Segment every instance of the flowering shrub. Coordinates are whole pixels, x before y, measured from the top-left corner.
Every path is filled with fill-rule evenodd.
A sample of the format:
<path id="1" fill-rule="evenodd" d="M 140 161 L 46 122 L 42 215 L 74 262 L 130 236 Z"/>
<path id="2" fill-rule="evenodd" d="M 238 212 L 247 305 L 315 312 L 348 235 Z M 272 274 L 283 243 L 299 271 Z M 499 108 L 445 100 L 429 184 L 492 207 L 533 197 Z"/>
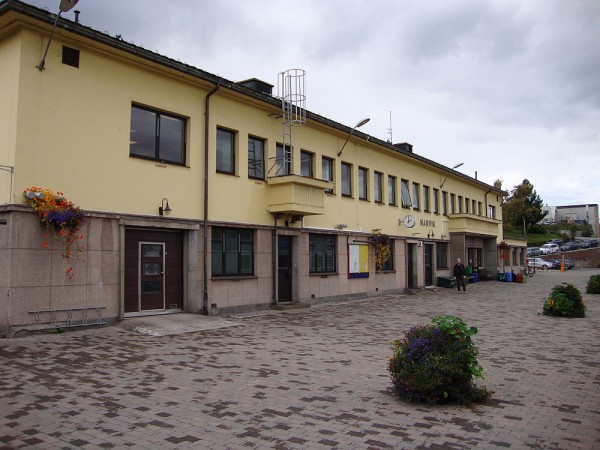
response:
<path id="1" fill-rule="evenodd" d="M 368 237 L 369 245 L 375 250 L 375 255 L 376 271 L 382 271 L 391 254 L 391 241 L 389 236 L 383 233 L 379 230 L 374 230 L 373 234 Z"/>
<path id="2" fill-rule="evenodd" d="M 73 276 L 73 270 L 70 263 L 74 250 L 79 260 L 79 255 L 84 249 L 78 241 L 83 239 L 83 234 L 78 233 L 85 222 L 85 217 L 83 211 L 65 198 L 61 192 L 54 192 L 50 190 L 37 187 L 31 187 L 24 191 L 25 203 L 29 206 L 36 210 L 41 224 L 48 232 L 46 236 L 50 234 L 56 239 L 63 241 L 65 250 L 61 255 L 65 262 L 65 273 L 70 280 Z M 48 241 L 43 241 L 42 248 L 48 248 Z"/>
<path id="3" fill-rule="evenodd" d="M 588 281 L 586 288 L 586 293 L 591 294 L 600 294 L 600 274 L 596 274 L 598 275 L 592 275 Z"/>
<path id="4" fill-rule="evenodd" d="M 475 327 L 468 328 L 460 318 L 452 316 L 440 316 L 433 319 L 433 325 L 418 325 L 411 328 L 402 339 L 393 342 L 393 355 L 389 359 L 388 368 L 396 394 L 402 399 L 413 402 L 469 404 L 475 402 L 483 402 L 491 396 L 492 392 L 473 384 L 473 377 L 483 378 L 482 369 L 477 360 L 478 351 L 470 337 L 478 332 Z"/>
<path id="5" fill-rule="evenodd" d="M 586 307 L 582 299 L 580 291 L 573 284 L 562 283 L 562 284 L 554 286 L 549 297 L 545 300 L 543 308 L 543 313 L 547 315 L 563 317 L 584 317 L 585 313 Z"/>

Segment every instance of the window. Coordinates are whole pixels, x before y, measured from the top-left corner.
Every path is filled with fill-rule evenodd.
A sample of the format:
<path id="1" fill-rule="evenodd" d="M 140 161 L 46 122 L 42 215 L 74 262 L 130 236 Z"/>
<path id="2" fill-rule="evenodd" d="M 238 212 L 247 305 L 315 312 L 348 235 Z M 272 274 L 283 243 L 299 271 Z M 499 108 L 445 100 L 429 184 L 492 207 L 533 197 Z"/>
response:
<path id="1" fill-rule="evenodd" d="M 211 252 L 212 254 L 211 258 L 212 276 L 253 275 L 253 231 L 246 229 L 220 228 L 212 228 Z"/>
<path id="2" fill-rule="evenodd" d="M 455 212 L 455 201 L 456 197 L 454 193 L 453 195 L 451 192 L 450 197 L 450 214 L 454 214 Z"/>
<path id="3" fill-rule="evenodd" d="M 132 105 L 131 114 L 130 145 L 130 156 L 177 164 L 185 164 L 186 144 L 185 140 L 186 132 L 186 119 Z"/>
<path id="4" fill-rule="evenodd" d="M 458 196 L 458 212 L 459 214 L 463 212 L 463 198 L 462 196 Z"/>
<path id="5" fill-rule="evenodd" d="M 390 253 L 388 258 L 385 263 L 381 266 L 377 266 L 376 269 L 380 271 L 390 271 L 394 270 L 394 260 L 393 256 L 394 254 L 394 240 L 390 238 Z"/>
<path id="6" fill-rule="evenodd" d="M 481 216 L 482 214 L 482 202 L 478 202 L 478 215 Z"/>
<path id="7" fill-rule="evenodd" d="M 430 210 L 430 188 L 427 186 L 423 186 L 423 207 L 424 211 L 429 212 Z"/>
<path id="8" fill-rule="evenodd" d="M 359 199 L 364 200 L 368 200 L 368 169 L 360 167 L 358 169 L 359 198 Z"/>
<path id="9" fill-rule="evenodd" d="M 334 178 L 333 167 L 334 167 L 333 160 L 329 158 L 323 157 L 322 160 L 322 179 L 328 181 L 333 182 Z M 325 189 L 325 193 L 333 194 L 333 189 Z"/>
<path id="10" fill-rule="evenodd" d="M 388 176 L 388 201 L 389 205 L 393 205 L 396 206 L 397 204 L 397 199 L 396 195 L 397 189 L 397 184 L 396 177 L 392 176 Z"/>
<path id="11" fill-rule="evenodd" d="M 374 172 L 374 201 L 377 203 L 382 203 L 383 201 L 382 182 L 383 184 L 383 174 L 379 172 Z"/>
<path id="12" fill-rule="evenodd" d="M 417 210 L 420 209 L 420 194 L 419 189 L 420 191 L 420 185 L 416 183 L 413 183 L 413 208 Z"/>
<path id="13" fill-rule="evenodd" d="M 217 173 L 218 172 L 230 174 L 234 174 L 235 166 L 235 153 L 234 149 L 235 143 L 235 133 L 231 131 L 219 128 L 217 129 L 216 166 Z"/>
<path id="14" fill-rule="evenodd" d="M 352 195 L 352 185 L 351 181 L 352 169 L 352 165 L 347 163 L 341 163 L 342 190 L 342 196 L 346 196 L 351 197 Z"/>
<path id="15" fill-rule="evenodd" d="M 301 175 L 305 177 L 309 177 L 313 178 L 314 176 L 313 162 L 314 158 L 314 154 L 310 152 L 305 151 L 301 151 Z"/>
<path id="16" fill-rule="evenodd" d="M 275 171 L 274 175 L 277 176 L 289 175 L 291 172 L 291 151 L 290 147 L 286 145 L 286 152 L 284 152 L 283 145 L 278 143 L 276 146 L 276 153 L 275 166 L 274 164 Z"/>
<path id="17" fill-rule="evenodd" d="M 309 234 L 309 273 L 330 273 L 336 271 L 336 235 L 331 235 Z"/>
<path id="18" fill-rule="evenodd" d="M 495 207 L 496 206 L 489 205 L 488 208 L 488 217 L 494 219 L 496 218 Z"/>
<path id="19" fill-rule="evenodd" d="M 68 65 L 77 68 L 79 68 L 80 55 L 80 51 L 71 47 L 63 46 L 62 51 L 62 64 Z"/>
<path id="20" fill-rule="evenodd" d="M 512 251 L 512 263 L 513 265 L 517 265 L 517 262 L 518 254 L 517 254 L 519 250 L 518 248 L 513 248 Z"/>
<path id="21" fill-rule="evenodd" d="M 448 215 L 448 197 L 447 192 L 443 191 L 442 192 L 442 214 L 444 215 Z"/>
<path id="22" fill-rule="evenodd" d="M 437 242 L 436 245 L 436 268 L 441 269 L 448 268 L 448 253 L 447 255 L 448 244 L 443 242 Z"/>
<path id="23" fill-rule="evenodd" d="M 248 137 L 248 176 L 251 178 L 260 179 L 264 179 L 265 175 L 264 168 L 264 141 L 260 139 L 252 137 Z"/>
<path id="24" fill-rule="evenodd" d="M 434 188 L 433 191 L 433 210 L 434 214 L 439 214 L 439 190 Z"/>
<path id="25" fill-rule="evenodd" d="M 401 179 L 401 184 L 402 206 L 405 207 L 410 208 L 412 204 L 411 198 L 410 196 L 409 185 L 407 180 Z"/>
<path id="26" fill-rule="evenodd" d="M 469 211 L 470 200 L 469 198 L 465 198 L 465 213 L 467 213 L 468 215 Z"/>
<path id="27" fill-rule="evenodd" d="M 476 214 L 477 212 L 476 206 L 477 204 L 476 200 L 472 200 L 472 207 L 471 212 L 472 214 Z"/>

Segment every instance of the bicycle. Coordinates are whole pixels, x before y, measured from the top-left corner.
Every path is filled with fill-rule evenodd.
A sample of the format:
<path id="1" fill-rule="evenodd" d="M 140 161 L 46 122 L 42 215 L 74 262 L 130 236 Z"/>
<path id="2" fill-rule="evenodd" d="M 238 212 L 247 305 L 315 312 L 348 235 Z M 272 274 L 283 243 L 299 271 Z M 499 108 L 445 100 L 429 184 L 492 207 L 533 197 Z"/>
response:
<path id="1" fill-rule="evenodd" d="M 535 272 L 534 272 L 533 268 L 532 268 L 528 266 L 525 266 L 521 268 L 519 273 L 524 276 L 526 276 L 533 277 L 533 276 Z"/>

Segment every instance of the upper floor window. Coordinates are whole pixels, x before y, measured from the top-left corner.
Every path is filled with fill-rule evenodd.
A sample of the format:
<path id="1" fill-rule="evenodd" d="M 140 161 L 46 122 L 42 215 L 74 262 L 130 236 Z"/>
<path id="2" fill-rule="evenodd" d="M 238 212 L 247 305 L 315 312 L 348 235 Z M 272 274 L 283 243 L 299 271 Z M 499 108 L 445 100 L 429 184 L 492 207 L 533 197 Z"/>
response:
<path id="1" fill-rule="evenodd" d="M 448 196 L 446 191 L 442 191 L 442 214 L 444 215 L 448 215 Z"/>
<path id="2" fill-rule="evenodd" d="M 250 137 L 248 139 L 248 176 L 251 178 L 264 179 L 265 175 L 264 168 L 264 140 L 258 138 Z"/>
<path id="3" fill-rule="evenodd" d="M 468 214 L 470 210 L 469 207 L 470 209 L 470 200 L 469 198 L 465 198 L 465 213 L 467 213 Z"/>
<path id="4" fill-rule="evenodd" d="M 450 193 L 450 214 L 454 214 L 455 212 L 455 206 L 456 198 L 455 194 Z"/>
<path id="5" fill-rule="evenodd" d="M 211 268 L 213 276 L 218 276 L 253 275 L 253 231 L 248 229 L 222 228 L 212 228 L 211 249 Z"/>
<path id="6" fill-rule="evenodd" d="M 333 182 L 334 180 L 334 174 L 333 170 L 334 166 L 334 161 L 330 158 L 322 157 L 322 180 Z M 333 193 L 333 189 L 326 189 L 325 192 L 330 194 Z"/>
<path id="7" fill-rule="evenodd" d="M 130 156 L 154 160 L 168 163 L 185 164 L 186 154 L 186 120 L 180 117 L 132 105 L 131 112 L 130 147 Z"/>
<path id="8" fill-rule="evenodd" d="M 439 190 L 434 188 L 433 191 L 433 210 L 434 214 L 439 214 Z"/>
<path id="9" fill-rule="evenodd" d="M 352 170 L 352 165 L 347 163 L 341 163 L 342 190 L 342 196 L 347 196 L 352 197 L 352 184 L 351 180 Z"/>
<path id="10" fill-rule="evenodd" d="M 292 157 L 292 153 L 290 148 L 287 144 L 284 151 L 283 144 L 276 144 L 276 155 L 274 169 L 274 175 L 277 176 L 289 175 L 291 172 Z"/>
<path id="11" fill-rule="evenodd" d="M 401 182 L 401 190 L 402 206 L 410 208 L 412 205 L 411 197 L 410 196 L 409 185 L 407 180 L 402 179 Z"/>
<path id="12" fill-rule="evenodd" d="M 429 213 L 430 209 L 430 190 L 429 186 L 423 186 L 423 210 Z"/>
<path id="13" fill-rule="evenodd" d="M 496 219 L 496 210 L 495 206 L 489 205 L 488 206 L 488 218 Z"/>
<path id="14" fill-rule="evenodd" d="M 477 211 L 476 207 L 477 203 L 476 200 L 472 200 L 472 206 L 471 213 L 473 214 L 477 214 Z"/>
<path id="15" fill-rule="evenodd" d="M 420 194 L 419 189 L 420 191 L 420 185 L 417 183 L 413 183 L 413 208 L 417 210 L 420 209 Z"/>
<path id="16" fill-rule="evenodd" d="M 305 177 L 314 177 L 314 154 L 310 152 L 305 151 L 301 151 L 301 175 Z"/>
<path id="17" fill-rule="evenodd" d="M 458 198 L 458 212 L 459 214 L 463 212 L 463 197 L 459 195 Z"/>
<path id="18" fill-rule="evenodd" d="M 382 185 L 383 181 L 383 174 L 379 172 L 374 172 L 374 201 L 378 203 L 382 203 L 383 201 L 383 194 L 382 189 L 383 189 Z"/>
<path id="19" fill-rule="evenodd" d="M 216 160 L 216 171 L 229 174 L 234 174 L 235 168 L 235 133 L 229 130 L 218 128 L 217 133 Z"/>
<path id="20" fill-rule="evenodd" d="M 359 166 L 358 171 L 359 199 L 364 200 L 368 200 L 368 169 Z"/>
<path id="21" fill-rule="evenodd" d="M 481 216 L 482 216 L 482 202 L 478 202 L 478 215 Z"/>
<path id="22" fill-rule="evenodd" d="M 389 175 L 388 176 L 388 204 L 391 205 L 397 205 L 397 199 L 396 195 L 397 189 L 397 182 L 396 177 Z"/>

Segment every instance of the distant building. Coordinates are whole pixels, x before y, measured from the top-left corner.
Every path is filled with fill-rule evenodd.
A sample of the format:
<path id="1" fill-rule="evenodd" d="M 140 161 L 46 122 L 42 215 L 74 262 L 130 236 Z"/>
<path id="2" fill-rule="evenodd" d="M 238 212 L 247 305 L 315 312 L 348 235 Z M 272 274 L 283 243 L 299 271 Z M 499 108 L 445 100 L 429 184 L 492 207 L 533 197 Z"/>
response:
<path id="1" fill-rule="evenodd" d="M 556 207 L 547 205 L 541 207 L 543 213 L 545 213 L 544 217 L 540 223 L 547 224 L 554 223 L 555 221 L 555 215 Z"/>
<path id="2" fill-rule="evenodd" d="M 566 222 L 570 224 L 582 224 L 587 223 L 592 225 L 594 232 L 594 236 L 597 237 L 600 235 L 599 214 L 598 204 L 585 204 L 581 205 L 557 206 L 555 209 L 555 219 L 557 223 Z"/>

